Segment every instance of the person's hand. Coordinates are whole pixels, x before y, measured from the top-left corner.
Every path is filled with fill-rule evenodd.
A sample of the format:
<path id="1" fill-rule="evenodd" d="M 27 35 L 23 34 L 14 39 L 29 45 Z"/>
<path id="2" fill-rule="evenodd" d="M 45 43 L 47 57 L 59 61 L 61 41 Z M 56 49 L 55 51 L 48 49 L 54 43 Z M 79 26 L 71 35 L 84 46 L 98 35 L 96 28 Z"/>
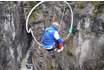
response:
<path id="1" fill-rule="evenodd" d="M 63 38 L 65 42 L 67 40 L 69 40 L 67 38 Z"/>

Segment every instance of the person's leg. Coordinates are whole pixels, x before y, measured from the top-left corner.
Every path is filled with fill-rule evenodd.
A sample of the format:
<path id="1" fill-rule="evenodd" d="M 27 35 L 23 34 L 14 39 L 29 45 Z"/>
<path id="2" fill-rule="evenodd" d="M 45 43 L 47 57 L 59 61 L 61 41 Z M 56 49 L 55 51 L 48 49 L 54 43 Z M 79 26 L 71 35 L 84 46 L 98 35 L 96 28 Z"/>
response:
<path id="1" fill-rule="evenodd" d="M 56 40 L 55 42 L 52 49 L 45 49 L 48 51 L 53 51 L 60 46 L 59 45 L 59 44 Z"/>
<path id="2" fill-rule="evenodd" d="M 56 42 L 55 43 L 54 47 L 57 48 L 59 44 L 60 43 Z"/>
<path id="3" fill-rule="evenodd" d="M 54 51 L 55 47 L 54 45 L 52 49 L 45 49 L 48 51 Z"/>
<path id="4" fill-rule="evenodd" d="M 48 51 L 53 51 L 55 49 L 53 48 L 51 49 L 45 49 Z"/>
<path id="5" fill-rule="evenodd" d="M 45 49 L 48 51 L 53 51 L 57 48 L 58 48 L 59 43 L 57 42 L 55 42 L 52 49 Z"/>

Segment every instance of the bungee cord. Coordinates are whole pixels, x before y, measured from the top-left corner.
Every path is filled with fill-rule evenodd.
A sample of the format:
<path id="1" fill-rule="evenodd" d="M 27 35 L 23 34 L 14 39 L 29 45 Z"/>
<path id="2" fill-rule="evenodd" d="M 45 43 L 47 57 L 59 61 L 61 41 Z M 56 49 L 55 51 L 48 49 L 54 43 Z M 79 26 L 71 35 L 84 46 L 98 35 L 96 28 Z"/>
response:
<path id="1" fill-rule="evenodd" d="M 26 31 L 29 33 L 31 33 L 34 39 L 38 45 L 42 46 L 42 44 L 37 41 L 36 37 L 35 37 L 31 28 L 29 30 L 28 25 L 28 20 L 33 10 L 38 6 L 44 2 L 43 0 L 42 2 L 40 2 L 31 9 L 27 17 L 26 22 Z M 70 28 L 68 32 L 69 32 L 67 36 L 66 37 L 67 39 L 72 32 L 73 24 L 73 12 L 71 6 L 68 4 L 70 3 L 68 3 L 65 1 L 64 1 L 68 6 L 70 8 L 71 12 L 71 24 Z M 65 5 L 63 11 L 62 16 L 60 22 L 60 24 L 58 32 L 60 31 L 61 26 L 64 14 L 65 9 Z"/>

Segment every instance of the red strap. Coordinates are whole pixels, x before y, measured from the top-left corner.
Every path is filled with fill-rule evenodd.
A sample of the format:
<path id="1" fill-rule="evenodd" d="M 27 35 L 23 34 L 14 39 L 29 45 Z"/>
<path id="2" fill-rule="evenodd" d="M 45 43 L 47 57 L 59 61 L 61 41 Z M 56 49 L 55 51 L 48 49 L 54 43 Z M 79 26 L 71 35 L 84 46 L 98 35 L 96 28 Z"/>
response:
<path id="1" fill-rule="evenodd" d="M 62 47 L 63 43 L 59 43 L 58 47 L 56 48 L 61 49 L 62 49 Z"/>

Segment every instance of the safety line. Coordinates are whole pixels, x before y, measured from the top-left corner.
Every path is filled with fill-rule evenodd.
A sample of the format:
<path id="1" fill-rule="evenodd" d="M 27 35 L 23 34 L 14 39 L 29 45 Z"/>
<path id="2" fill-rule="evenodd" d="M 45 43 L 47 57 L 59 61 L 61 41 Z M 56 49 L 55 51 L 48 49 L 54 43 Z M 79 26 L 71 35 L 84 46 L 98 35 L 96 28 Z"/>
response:
<path id="1" fill-rule="evenodd" d="M 58 31 L 59 32 L 61 28 L 63 18 L 65 10 L 65 7 L 64 7 L 61 19 Z M 65 6 L 65 5 L 64 4 L 64 6 Z"/>

